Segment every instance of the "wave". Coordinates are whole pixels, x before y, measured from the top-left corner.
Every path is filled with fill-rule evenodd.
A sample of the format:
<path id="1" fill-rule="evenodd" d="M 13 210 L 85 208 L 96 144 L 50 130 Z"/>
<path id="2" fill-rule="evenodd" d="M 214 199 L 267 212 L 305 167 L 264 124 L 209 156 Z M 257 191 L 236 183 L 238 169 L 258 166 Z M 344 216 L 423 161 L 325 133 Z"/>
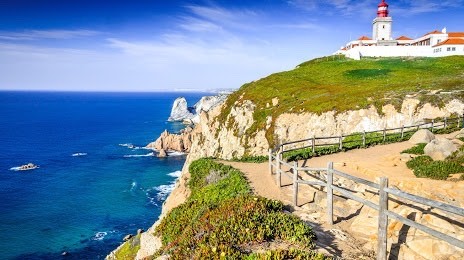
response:
<path id="1" fill-rule="evenodd" d="M 126 147 L 132 149 L 135 147 L 132 143 L 125 143 L 123 144 L 119 144 L 119 146 Z"/>
<path id="2" fill-rule="evenodd" d="M 176 152 L 168 152 L 168 156 L 181 156 L 186 154 L 187 153 L 180 152 L 174 151 Z"/>
<path id="3" fill-rule="evenodd" d="M 152 151 L 151 153 L 140 155 L 124 155 L 125 158 L 140 157 L 148 157 L 155 156 L 155 155 Z"/>
<path id="4" fill-rule="evenodd" d="M 15 171 L 20 171 L 21 169 L 21 167 L 12 167 L 8 170 Z"/>
<path id="5" fill-rule="evenodd" d="M 137 150 L 141 150 L 139 149 L 146 150 L 150 150 L 152 149 L 141 146 L 137 146 L 131 143 L 122 143 L 124 144 L 119 144 L 119 146 L 124 147 L 126 147 L 130 149 Z"/>
<path id="6" fill-rule="evenodd" d="M 180 171 L 174 171 L 176 172 L 172 172 L 166 175 L 170 175 L 169 176 L 177 178 L 181 176 L 182 172 Z"/>
<path id="7" fill-rule="evenodd" d="M 93 240 L 100 241 L 102 240 L 107 236 L 108 232 L 97 232 L 91 239 Z"/>
<path id="8" fill-rule="evenodd" d="M 85 156 L 88 154 L 86 153 L 75 153 L 70 156 L 76 157 L 81 156 Z"/>

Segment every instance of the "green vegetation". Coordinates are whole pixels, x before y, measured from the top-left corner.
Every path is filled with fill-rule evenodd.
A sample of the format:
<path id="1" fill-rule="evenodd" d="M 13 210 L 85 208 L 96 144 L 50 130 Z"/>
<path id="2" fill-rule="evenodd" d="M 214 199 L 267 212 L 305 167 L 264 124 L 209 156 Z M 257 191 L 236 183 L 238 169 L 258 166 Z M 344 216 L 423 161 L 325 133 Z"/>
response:
<path id="1" fill-rule="evenodd" d="M 135 259 L 138 251 L 139 251 L 140 247 L 140 234 L 138 235 L 133 237 L 124 243 L 120 248 L 115 254 L 115 258 L 118 259 Z"/>
<path id="2" fill-rule="evenodd" d="M 428 156 L 419 156 L 406 163 L 408 168 L 412 169 L 414 173 L 417 177 L 424 178 L 428 178 L 440 180 L 446 180 L 450 174 L 464 173 L 464 166 L 456 162 L 451 160 L 439 161 L 434 161 Z"/>
<path id="3" fill-rule="evenodd" d="M 448 93 L 454 90 L 462 90 L 464 86 L 464 56 L 451 56 L 440 58 L 388 58 L 366 59 L 358 61 L 341 58 L 326 58 L 317 59 L 303 63 L 292 70 L 273 74 L 264 78 L 244 85 L 227 99 L 225 107 L 217 119 L 228 128 L 232 128 L 234 121 L 226 122 L 227 116 L 236 102 L 239 104 L 245 100 L 254 101 L 256 108 L 253 116 L 255 121 L 252 127 L 244 134 L 249 136 L 255 134 L 258 129 L 265 129 L 267 116 L 272 116 L 273 121 L 282 113 L 294 113 L 307 112 L 322 113 L 328 111 L 334 111 L 341 112 L 354 109 L 367 108 L 372 105 L 379 109 L 386 104 L 392 104 L 399 108 L 404 97 L 408 94 L 413 94 L 423 103 L 430 103 L 440 106 L 449 101 L 456 98 L 464 100 L 464 92 Z M 272 122 L 271 127 L 266 130 L 266 138 L 274 144 L 274 122 Z M 441 94 L 430 94 L 430 90 L 436 90 L 441 89 L 449 92 Z M 279 102 L 277 106 L 271 106 L 273 98 L 278 98 Z"/>
<path id="4" fill-rule="evenodd" d="M 324 155 L 336 153 L 349 150 L 361 148 L 365 148 L 380 144 L 385 144 L 397 142 L 407 140 L 413 135 L 414 131 L 403 132 L 403 137 L 398 133 L 386 134 L 384 142 L 383 134 L 379 133 L 366 133 L 365 142 L 363 143 L 363 133 L 354 133 L 348 136 L 344 137 L 342 143 L 342 147 L 340 150 L 339 145 L 335 145 L 321 146 L 315 147 L 315 151 L 312 153 L 312 148 L 308 148 L 300 149 L 284 153 L 282 157 L 289 161 L 302 160 Z"/>
<path id="5" fill-rule="evenodd" d="M 424 153 L 424 149 L 427 144 L 425 143 L 420 143 L 411 148 L 407 149 L 401 152 L 404 153 L 410 154 L 423 155 Z"/>
<path id="6" fill-rule="evenodd" d="M 268 161 L 269 157 L 267 156 L 245 156 L 241 158 L 233 158 L 232 161 L 237 162 L 255 163 L 262 163 Z"/>
<path id="7" fill-rule="evenodd" d="M 191 163 L 190 168 L 191 178 L 188 184 L 191 191 L 191 195 L 186 202 L 175 208 L 165 217 L 155 231 L 156 235 L 161 235 L 163 244 L 157 255 L 168 254 L 174 259 L 280 259 L 289 256 L 296 259 L 321 259 L 325 257 L 311 251 L 315 234 L 309 226 L 295 216 L 283 212 L 283 203 L 252 195 L 251 190 L 242 173 L 232 167 L 217 163 L 210 159 L 201 159 Z M 250 250 L 250 245 L 257 245 L 269 241 L 282 241 L 290 246 L 285 250 L 271 250 L 262 254 L 257 254 Z"/>

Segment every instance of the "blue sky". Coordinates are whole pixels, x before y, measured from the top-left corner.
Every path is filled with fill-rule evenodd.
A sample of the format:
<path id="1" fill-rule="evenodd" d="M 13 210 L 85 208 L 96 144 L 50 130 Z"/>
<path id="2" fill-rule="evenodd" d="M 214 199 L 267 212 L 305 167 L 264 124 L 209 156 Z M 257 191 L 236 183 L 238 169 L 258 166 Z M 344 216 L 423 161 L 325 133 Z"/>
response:
<path id="1" fill-rule="evenodd" d="M 87 0 L 0 0 L 0 90 L 144 91 L 177 90 L 193 89 L 202 90 L 238 88 L 243 84 L 276 72 L 291 69 L 300 63 L 313 58 L 331 54 L 351 39 L 364 35 L 371 36 L 372 24 L 379 0 L 270 0 L 199 1 L 151 0 L 113 1 Z M 464 31 L 464 0 L 443 1 L 419 0 L 390 0 L 390 13 L 393 18 L 393 33 L 395 37 L 403 35 L 418 37 L 430 31 L 447 27 L 448 31 Z"/>

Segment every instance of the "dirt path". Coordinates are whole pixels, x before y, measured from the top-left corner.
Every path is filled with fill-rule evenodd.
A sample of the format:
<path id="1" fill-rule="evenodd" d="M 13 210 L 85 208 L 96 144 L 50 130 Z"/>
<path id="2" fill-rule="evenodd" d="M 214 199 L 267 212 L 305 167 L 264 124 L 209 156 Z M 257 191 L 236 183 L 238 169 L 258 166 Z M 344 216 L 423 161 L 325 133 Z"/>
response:
<path id="1" fill-rule="evenodd" d="M 402 190 L 417 194 L 417 187 L 423 187 L 429 194 L 443 194 L 442 197 L 450 197 L 443 189 L 447 182 L 416 178 L 406 165 L 406 158 L 401 155 L 402 151 L 413 146 L 410 142 L 401 142 L 392 144 L 375 146 L 367 149 L 361 149 L 313 158 L 303 161 L 299 161 L 298 165 L 312 167 L 326 167 L 328 162 L 334 162 L 334 167 L 339 170 L 375 182 L 378 177 L 387 176 L 391 185 L 401 185 Z M 292 213 L 297 215 L 312 225 L 318 236 L 317 250 L 346 259 L 370 259 L 375 257 L 372 251 L 367 251 L 362 248 L 362 244 L 346 231 L 347 221 L 341 221 L 333 226 L 327 226 L 325 212 L 311 211 L 303 207 L 292 207 L 292 192 L 291 179 L 284 176 L 282 180 L 282 188 L 278 188 L 274 175 L 269 174 L 269 166 L 267 162 L 259 164 L 252 163 L 222 162 L 242 171 L 249 181 L 254 192 L 261 196 L 282 201 L 291 208 Z M 299 189 L 303 197 L 310 193 L 308 185 Z M 406 184 L 411 183 L 415 190 L 409 190 Z M 464 182 L 458 182 L 458 186 L 464 188 Z M 312 202 L 318 203 L 314 197 Z M 464 197 L 464 194 L 458 195 L 458 197 Z M 303 204 L 309 202 L 304 200 Z M 445 135 L 448 137 L 453 135 Z"/>

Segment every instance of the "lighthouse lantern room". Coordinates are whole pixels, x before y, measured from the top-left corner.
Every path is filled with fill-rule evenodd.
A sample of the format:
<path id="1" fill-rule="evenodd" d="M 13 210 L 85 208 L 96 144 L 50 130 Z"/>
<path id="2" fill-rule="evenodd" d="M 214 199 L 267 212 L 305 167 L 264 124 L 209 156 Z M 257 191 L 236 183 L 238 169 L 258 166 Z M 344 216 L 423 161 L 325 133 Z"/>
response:
<path id="1" fill-rule="evenodd" d="M 389 15 L 388 4 L 383 0 L 378 6 L 377 12 L 377 16 L 373 22 L 373 40 L 378 41 L 378 45 L 384 46 L 393 45 L 397 44 L 393 42 L 392 35 L 392 19 Z"/>

